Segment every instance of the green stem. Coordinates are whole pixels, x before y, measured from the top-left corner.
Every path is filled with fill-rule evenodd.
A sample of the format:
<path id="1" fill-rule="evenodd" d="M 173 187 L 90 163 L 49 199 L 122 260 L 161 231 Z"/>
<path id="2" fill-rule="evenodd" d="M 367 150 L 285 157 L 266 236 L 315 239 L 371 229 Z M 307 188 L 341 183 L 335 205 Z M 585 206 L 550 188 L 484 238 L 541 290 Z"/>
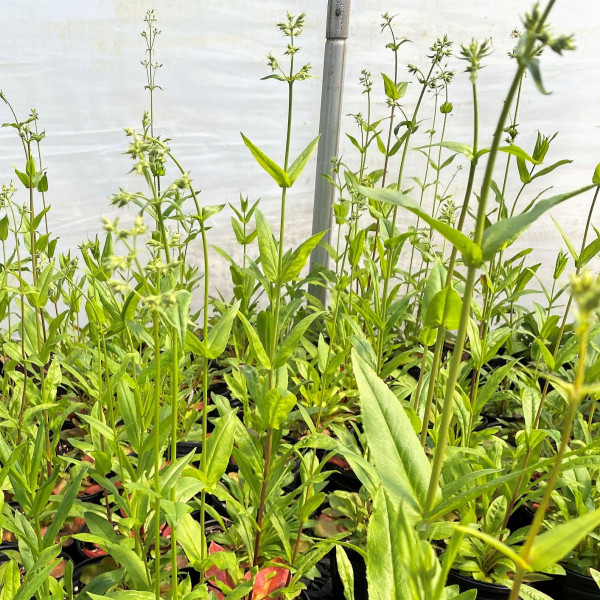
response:
<path id="1" fill-rule="evenodd" d="M 449 371 L 438 438 L 433 458 L 432 469 L 424 510 L 425 516 L 433 508 L 440 479 L 449 435 L 449 428 L 453 412 L 454 396 L 461 364 L 475 281 L 478 266 L 469 266 L 464 287 L 462 311 Z M 496 159 L 501 140 L 504 125 L 508 117 L 511 105 L 518 89 L 520 80 L 525 69 L 520 63 L 503 106 L 493 139 L 482 184 L 473 238 L 475 244 L 481 245 L 486 219 L 486 208 Z M 533 46 L 534 40 L 530 38 L 525 52 L 525 56 L 529 55 Z M 544 23 L 545 15 L 540 22 Z M 550 0 L 551 7 L 554 0 Z"/>
<path id="2" fill-rule="evenodd" d="M 287 191 L 287 187 L 283 186 L 281 196 L 280 227 L 279 233 L 277 278 L 274 286 L 275 290 L 274 298 L 275 302 L 273 315 L 272 334 L 269 352 L 270 366 L 268 379 L 269 389 L 273 389 L 275 371 L 272 366 L 280 334 L 279 327 L 279 322 L 281 303 L 283 252 L 284 248 L 285 220 Z M 260 543 L 264 513 L 273 448 L 273 441 L 274 433 L 272 428 L 268 428 L 267 435 L 267 444 L 264 456 L 265 462 L 257 518 L 257 530 L 255 538 L 253 560 L 253 566 L 257 566 L 260 552 Z M 292 126 L 294 55 L 292 53 L 290 63 L 290 72 L 288 80 L 288 100 L 286 138 L 284 162 L 284 170 L 288 171 Z M 293 47 L 294 36 L 290 38 Z"/>
<path id="3" fill-rule="evenodd" d="M 202 409 L 202 442 L 201 469 L 203 473 L 206 473 L 207 467 L 207 455 L 206 448 L 207 444 L 208 408 L 208 374 L 209 368 L 208 358 L 205 354 L 203 358 Z M 203 338 L 206 342 L 208 338 L 208 318 L 209 296 L 209 268 L 208 245 L 205 225 L 203 219 L 200 224 L 203 249 L 204 267 L 203 304 Z M 206 516 L 205 517 L 206 505 L 206 492 L 203 488 L 201 492 L 200 525 L 201 527 L 201 558 L 204 560 L 207 556 L 207 544 L 205 528 Z"/>
<path id="4" fill-rule="evenodd" d="M 589 322 L 581 325 L 581 331 L 579 347 L 579 362 L 575 380 L 567 401 L 567 411 L 561 434 L 561 442 L 555 458 L 551 473 L 546 483 L 544 493 L 536 512 L 520 554 L 524 561 L 528 562 L 534 541 L 540 530 L 549 507 L 552 493 L 556 485 L 562 467 L 562 463 L 570 438 L 573 424 L 583 393 Z M 524 567 L 518 566 L 509 600 L 518 600 L 520 588 L 524 578 L 525 572 Z"/>
<path id="5" fill-rule="evenodd" d="M 178 331 L 173 331 L 172 340 L 172 349 L 173 355 L 171 379 L 171 390 L 172 394 L 171 401 L 171 462 L 175 462 L 177 455 L 177 439 L 178 417 L 179 381 L 179 364 L 178 335 Z M 172 600 L 178 600 L 178 576 L 177 553 L 177 544 L 176 529 L 173 525 L 171 528 L 171 577 Z M 171 492 L 171 501 L 176 502 L 175 486 L 173 485 Z"/>
<path id="6" fill-rule="evenodd" d="M 154 422 L 153 426 L 154 442 L 154 491 L 160 495 L 160 410 L 161 388 L 161 369 L 160 320 L 158 312 L 156 310 L 153 315 L 153 335 L 155 367 L 154 388 Z M 161 546 L 160 497 L 156 497 L 154 506 L 155 530 L 155 593 L 156 600 L 160 600 L 161 572 L 160 560 Z"/>
<path id="7" fill-rule="evenodd" d="M 388 297 L 389 283 L 392 275 L 393 265 L 393 257 L 394 249 L 392 246 L 387 253 L 386 267 L 384 274 L 383 291 L 381 300 L 380 317 L 381 321 L 385 323 L 389 297 Z M 403 173 L 412 132 L 412 126 L 409 126 L 404 143 L 398 175 L 397 182 L 397 190 L 401 192 L 401 186 L 403 178 Z M 429 81 L 435 67 L 435 63 L 433 63 L 427 76 L 424 80 L 418 100 L 415 107 L 411 121 L 413 125 L 416 121 L 419 110 Z M 381 372 L 383 355 L 384 339 L 384 333 L 382 330 L 378 336 L 377 353 L 377 373 Z M 393 238 L 396 226 L 398 207 L 394 206 L 392 214 L 391 230 L 390 234 Z"/>
<path id="8" fill-rule="evenodd" d="M 438 375 L 445 338 L 445 328 L 438 328 L 430 373 L 429 384 L 421 433 L 421 442 L 424 448 L 426 443 L 429 421 L 432 409 L 434 390 Z M 469 202 L 472 192 L 477 164 L 477 159 L 473 158 L 470 166 L 467 185 L 457 225 L 457 230 L 462 232 L 468 211 Z M 473 151 L 474 157 L 477 153 L 478 149 L 479 122 L 478 117 L 478 101 L 476 81 L 472 81 L 473 105 L 474 109 L 473 114 Z M 452 249 L 447 270 L 446 287 L 450 285 L 453 278 L 458 252 L 457 246 L 452 246 Z"/>

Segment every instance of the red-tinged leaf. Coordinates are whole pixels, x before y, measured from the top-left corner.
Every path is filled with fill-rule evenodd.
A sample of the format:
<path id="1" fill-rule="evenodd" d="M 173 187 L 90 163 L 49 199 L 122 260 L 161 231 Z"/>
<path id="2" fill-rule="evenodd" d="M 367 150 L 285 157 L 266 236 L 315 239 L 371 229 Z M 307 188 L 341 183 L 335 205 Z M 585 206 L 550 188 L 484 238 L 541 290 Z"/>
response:
<path id="1" fill-rule="evenodd" d="M 253 590 L 253 600 L 263 600 L 269 597 L 272 592 L 284 588 L 287 584 L 290 571 L 287 568 L 271 566 L 262 569 L 255 575 Z M 282 558 L 277 558 L 274 562 L 282 562 Z"/>
<path id="2" fill-rule="evenodd" d="M 206 579 L 208 580 L 210 589 L 216 594 L 218 600 L 224 600 L 225 596 L 216 586 L 210 585 L 210 580 L 215 580 L 220 582 L 232 589 L 235 587 L 235 582 L 227 571 L 219 569 L 216 565 L 212 565 L 205 573 Z M 211 542 L 208 550 L 210 555 L 220 552 L 225 552 L 224 548 L 214 542 Z"/>

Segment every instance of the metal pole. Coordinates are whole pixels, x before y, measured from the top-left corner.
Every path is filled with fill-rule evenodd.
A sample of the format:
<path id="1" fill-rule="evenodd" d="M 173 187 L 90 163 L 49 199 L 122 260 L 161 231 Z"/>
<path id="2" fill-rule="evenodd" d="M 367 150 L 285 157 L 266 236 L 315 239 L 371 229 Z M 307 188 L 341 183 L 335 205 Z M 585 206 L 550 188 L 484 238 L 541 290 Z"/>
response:
<path id="1" fill-rule="evenodd" d="M 332 158 L 337 157 L 338 152 L 341 122 L 346 52 L 346 40 L 348 36 L 350 0 L 328 0 L 328 8 L 324 57 L 320 119 L 320 132 L 321 136 L 318 148 L 312 230 L 313 234 L 327 230 L 323 240 L 330 244 L 330 232 L 332 225 L 332 208 L 335 190 L 322 176 L 322 174 L 332 174 Z M 318 246 L 311 255 L 311 269 L 320 266 L 328 268 L 329 256 L 326 249 Z M 325 304 L 327 293 L 326 288 L 322 286 L 310 285 L 309 292 L 318 298 Z"/>

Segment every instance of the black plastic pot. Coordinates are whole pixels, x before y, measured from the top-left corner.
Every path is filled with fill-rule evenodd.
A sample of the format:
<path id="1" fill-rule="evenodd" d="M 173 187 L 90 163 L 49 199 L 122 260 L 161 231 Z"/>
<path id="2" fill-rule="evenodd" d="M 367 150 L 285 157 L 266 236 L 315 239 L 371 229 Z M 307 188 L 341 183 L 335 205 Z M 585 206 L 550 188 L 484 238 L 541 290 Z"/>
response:
<path id="1" fill-rule="evenodd" d="M 556 578 L 556 587 L 559 591 L 559 595 L 555 596 L 555 600 L 598 600 L 600 597 L 600 589 L 592 577 L 583 575 L 565 568 L 566 576 Z"/>
<path id="2" fill-rule="evenodd" d="M 357 476 L 351 471 L 345 470 L 334 465 L 327 465 L 325 470 L 331 470 L 324 492 L 329 493 L 338 490 L 349 492 L 358 493 L 362 486 L 362 484 Z"/>
<path id="3" fill-rule="evenodd" d="M 522 504 L 515 510 L 513 512 L 510 516 L 507 523 L 508 529 L 513 532 L 521 528 L 530 526 L 534 519 L 535 511 L 531 507 L 526 504 Z"/>
<path id="4" fill-rule="evenodd" d="M 354 580 L 354 596 L 355 600 L 369 600 L 366 569 L 366 562 L 362 555 L 355 551 L 349 548 L 345 548 L 345 551 L 353 570 Z M 335 549 L 330 552 L 331 557 L 333 593 L 333 598 L 344 598 L 344 588 L 338 570 L 336 554 Z"/>
<path id="5" fill-rule="evenodd" d="M 476 580 L 472 578 L 461 575 L 458 571 L 451 569 L 448 576 L 447 582 L 449 585 L 454 584 L 458 585 L 461 592 L 463 592 L 474 589 L 477 590 L 477 600 L 508 600 L 510 595 L 510 590 L 506 587 Z"/>
<path id="6" fill-rule="evenodd" d="M 308 600 L 335 600 L 344 598 L 343 592 L 341 596 L 334 595 L 333 586 L 332 573 L 334 569 L 332 563 L 335 552 L 330 552 L 315 565 L 320 575 L 311 580 L 305 578 L 301 578 L 306 588 L 300 598 Z"/>
<path id="7" fill-rule="evenodd" d="M 112 558 L 108 556 L 96 557 L 85 560 L 76 565 L 73 571 L 73 589 L 76 595 L 87 585 L 81 582 L 81 578 L 85 569 L 93 566 L 98 565 L 104 561 L 107 566 L 106 572 L 107 571 L 115 570 L 119 568 Z M 89 597 L 86 594 L 85 598 L 88 600 Z"/>

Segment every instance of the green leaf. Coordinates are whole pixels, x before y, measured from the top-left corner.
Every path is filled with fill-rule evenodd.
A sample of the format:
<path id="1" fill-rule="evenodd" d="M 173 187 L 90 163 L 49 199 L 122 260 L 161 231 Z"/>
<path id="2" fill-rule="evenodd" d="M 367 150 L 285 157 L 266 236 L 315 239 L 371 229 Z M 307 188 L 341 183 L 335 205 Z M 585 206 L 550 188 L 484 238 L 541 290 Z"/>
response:
<path id="1" fill-rule="evenodd" d="M 543 84 L 541 75 L 539 59 L 533 58 L 526 61 L 525 65 L 530 73 L 533 79 L 536 86 L 541 93 L 545 95 L 549 95 L 549 92 L 545 88 Z"/>
<path id="2" fill-rule="evenodd" d="M 0 219 L 0 241 L 6 241 L 8 237 L 9 229 L 9 224 L 8 215 L 6 215 Z"/>
<path id="3" fill-rule="evenodd" d="M 369 520 L 367 534 L 367 577 L 369 596 L 369 600 L 404 600 L 409 599 L 406 573 L 398 547 L 399 538 L 396 524 L 397 520 L 392 502 L 388 502 L 384 489 L 379 487 L 373 499 L 373 509 Z"/>
<path id="4" fill-rule="evenodd" d="M 535 342 L 539 349 L 542 355 L 544 363 L 548 366 L 550 371 L 554 371 L 555 367 L 555 362 L 554 358 L 551 353 L 543 342 L 539 338 L 535 338 Z"/>
<path id="5" fill-rule="evenodd" d="M 478 538 L 486 544 L 494 548 L 502 553 L 518 566 L 522 567 L 527 571 L 533 570 L 530 565 L 516 552 L 512 548 L 505 544 L 497 538 L 477 529 L 456 524 L 452 524 L 453 527 L 464 534 Z"/>
<path id="6" fill-rule="evenodd" d="M 79 492 L 80 485 L 87 470 L 85 466 L 78 465 L 72 468 L 69 474 L 69 481 L 65 489 L 61 501 L 55 514 L 52 519 L 51 523 L 44 535 L 43 540 L 44 545 L 48 546 L 52 544 L 59 533 L 72 507 L 76 497 Z"/>
<path id="7" fill-rule="evenodd" d="M 147 590 L 149 587 L 149 583 L 146 577 L 145 567 L 143 562 L 134 551 L 125 547 L 123 543 L 105 542 L 106 549 L 111 556 L 126 569 L 127 575 L 137 590 Z"/>
<path id="8" fill-rule="evenodd" d="M 343 547 L 339 545 L 336 545 L 336 560 L 338 572 L 343 585 L 344 595 L 344 600 L 355 600 L 354 591 L 354 575 L 352 566 Z"/>
<path id="9" fill-rule="evenodd" d="M 290 187 L 291 185 L 290 179 L 287 173 L 274 161 L 270 158 L 256 146 L 241 132 L 241 136 L 245 144 L 259 164 L 275 181 L 280 187 Z"/>
<path id="10" fill-rule="evenodd" d="M 207 358 L 214 359 L 220 356 L 223 352 L 228 342 L 233 322 L 239 310 L 240 300 L 227 309 L 208 333 L 207 338 Z"/>
<path id="11" fill-rule="evenodd" d="M 207 470 L 205 474 L 206 483 L 209 491 L 215 487 L 225 472 L 231 456 L 233 447 L 236 424 L 236 411 L 232 410 L 224 417 L 219 420 L 214 430 L 208 438 L 207 443 L 206 452 Z"/>
<path id="12" fill-rule="evenodd" d="M 363 421 L 369 447 L 378 473 L 386 491 L 395 501 L 403 503 L 403 510 L 415 520 L 422 514 L 425 506 L 431 471 L 431 466 L 408 416 L 401 402 L 365 361 L 352 349 L 352 362 L 361 402 Z"/>
<path id="13" fill-rule="evenodd" d="M 545 212 L 557 205 L 594 187 L 593 185 L 589 185 L 574 191 L 558 195 L 541 201 L 535 204 L 529 211 L 516 216 L 504 219 L 487 228 L 483 233 L 482 246 L 483 261 L 488 261 L 506 244 L 514 242 L 519 236 L 524 231 L 540 216 Z"/>
<path id="14" fill-rule="evenodd" d="M 16 169 L 15 168 L 15 173 L 19 179 L 26 189 L 30 189 L 30 180 L 29 176 L 25 173 L 21 172 Z"/>
<path id="15" fill-rule="evenodd" d="M 302 243 L 291 255 L 288 262 L 287 260 L 282 267 L 282 271 L 281 279 L 282 283 L 292 281 L 297 278 L 304 267 L 310 254 L 320 241 L 326 232 L 324 231 L 313 235 Z"/>
<path id="16" fill-rule="evenodd" d="M 534 571 L 543 571 L 562 559 L 582 540 L 592 531 L 600 525 L 600 508 L 561 524 L 537 536 L 534 541 L 529 556 L 529 563 Z"/>
<path id="17" fill-rule="evenodd" d="M 304 318 L 294 326 L 290 333 L 285 336 L 283 342 L 279 347 L 275 355 L 272 368 L 277 369 L 284 366 L 289 358 L 297 347 L 302 337 L 308 328 L 312 323 L 321 313 L 314 313 Z"/>
<path id="18" fill-rule="evenodd" d="M 168 322 L 173 326 L 179 338 L 179 341 L 182 346 L 185 342 L 188 328 L 189 314 L 192 296 L 189 290 L 181 289 L 174 292 L 175 298 L 175 303 L 164 309 L 163 313 Z"/>
<path id="19" fill-rule="evenodd" d="M 37 185 L 37 189 L 39 193 L 44 193 L 48 191 L 48 183 L 47 174 L 44 172 Z"/>
<path id="20" fill-rule="evenodd" d="M 14 560 L 9 560 L 4 572 L 3 585 L 0 595 L 0 600 L 13 600 L 20 585 L 20 573 L 18 563 Z"/>
<path id="21" fill-rule="evenodd" d="M 59 561 L 57 560 L 53 560 L 43 568 L 35 571 L 27 576 L 23 586 L 20 587 L 12 600 L 30 600 L 40 588 L 50 575 L 51 571 L 55 568 Z"/>
<path id="22" fill-rule="evenodd" d="M 320 138 L 320 134 L 315 138 L 313 139 L 296 159 L 288 169 L 287 172 L 289 179 L 289 187 L 291 187 L 297 179 L 304 169 L 318 143 Z"/>
<path id="23" fill-rule="evenodd" d="M 472 266 L 478 266 L 482 261 L 482 252 L 479 246 L 466 236 L 454 228 L 444 223 L 433 218 L 419 206 L 420 205 L 404 194 L 400 192 L 382 188 L 369 188 L 355 184 L 356 189 L 362 194 L 376 201 L 394 204 L 405 208 L 422 219 L 454 245 L 461 252 L 465 264 Z"/>
<path id="24" fill-rule="evenodd" d="M 258 237 L 258 243 L 261 262 L 265 276 L 272 282 L 276 282 L 278 275 L 278 253 L 269 224 L 260 210 L 256 210 L 256 229 Z"/>
<path id="25" fill-rule="evenodd" d="M 566 159 L 562 159 L 536 172 L 531 176 L 531 180 L 541 177 L 551 172 L 557 168 L 563 165 L 572 163 L 574 160 Z"/>
<path id="26" fill-rule="evenodd" d="M 498 151 L 510 154 L 517 157 L 519 159 L 535 164 L 541 164 L 541 161 L 536 160 L 521 148 L 515 145 L 510 144 L 512 145 L 500 147 L 499 146 Z M 490 152 L 491 148 L 484 148 L 477 153 L 476 157 L 479 158 L 483 155 Z"/>
<path id="27" fill-rule="evenodd" d="M 424 321 L 424 325 L 431 328 L 442 327 L 449 330 L 453 330 L 458 328 L 462 306 L 462 300 L 459 294 L 450 285 L 436 293 L 428 307 L 427 313 Z"/>
<path id="28" fill-rule="evenodd" d="M 582 252 L 576 266 L 580 268 L 584 266 L 593 258 L 600 252 L 600 237 L 598 237 L 588 245 L 585 248 Z"/>
<path id="29" fill-rule="evenodd" d="M 442 142 L 431 144 L 431 147 L 437 146 L 446 148 L 454 152 L 461 153 L 471 162 L 474 158 L 473 149 L 470 145 L 462 143 L 449 141 L 444 141 L 446 142 Z M 427 146 L 416 147 L 417 150 L 427 149 L 430 147 L 428 144 Z"/>
<path id="30" fill-rule="evenodd" d="M 398 90 L 393 80 L 383 73 L 381 73 L 384 83 L 384 88 L 386 96 L 390 99 L 394 101 L 399 99 L 399 95 Z"/>
<path id="31" fill-rule="evenodd" d="M 596 185 L 600 185 L 600 163 L 596 166 L 592 180 L 593 184 Z"/>
<path id="32" fill-rule="evenodd" d="M 192 518 L 190 514 L 186 514 L 180 521 L 178 526 L 176 527 L 177 541 L 183 548 L 188 558 L 192 564 L 201 561 L 203 552 L 201 545 L 202 533 L 199 523 Z"/>
<path id="33" fill-rule="evenodd" d="M 445 287 L 445 283 L 447 275 L 447 271 L 440 261 L 436 260 L 433 264 L 424 289 L 421 305 L 421 317 L 424 318 L 427 313 L 428 308 L 431 301 L 436 294 Z"/>
<path id="34" fill-rule="evenodd" d="M 269 357 L 267 354 L 257 333 L 250 323 L 242 313 L 238 312 L 238 317 L 242 322 L 244 328 L 251 348 L 255 354 L 259 362 L 267 369 L 271 369 L 271 365 Z"/>
<path id="35" fill-rule="evenodd" d="M 576 266 L 578 265 L 579 261 L 579 255 L 575 247 L 562 228 L 556 220 L 553 217 L 552 219 L 554 223 L 562 237 L 571 255 Z"/>
<path id="36" fill-rule="evenodd" d="M 275 388 L 268 391 L 263 399 L 259 400 L 259 409 L 266 427 L 274 429 L 279 429 L 286 420 L 289 414 L 296 404 L 296 397 L 287 390 L 280 388 Z"/>

